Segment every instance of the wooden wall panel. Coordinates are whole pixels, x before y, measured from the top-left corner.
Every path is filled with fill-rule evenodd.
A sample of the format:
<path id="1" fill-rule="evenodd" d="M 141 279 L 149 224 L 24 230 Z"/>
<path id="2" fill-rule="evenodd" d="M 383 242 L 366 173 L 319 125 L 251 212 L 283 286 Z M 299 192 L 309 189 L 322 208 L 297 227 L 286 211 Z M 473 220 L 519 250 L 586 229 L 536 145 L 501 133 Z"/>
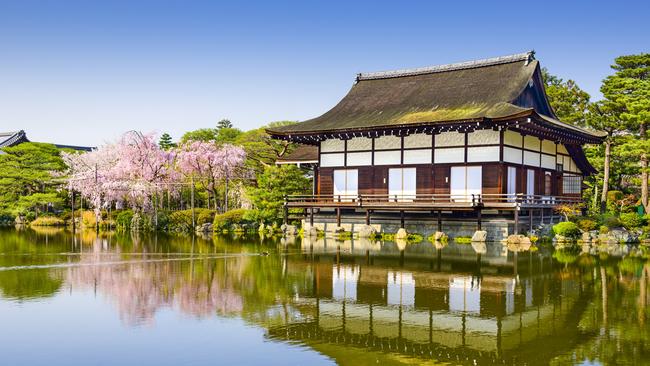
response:
<path id="1" fill-rule="evenodd" d="M 367 167 L 358 167 L 358 174 L 359 194 L 372 194 L 374 189 L 374 167 L 371 166 Z"/>
<path id="2" fill-rule="evenodd" d="M 319 171 L 318 194 L 323 195 L 333 195 L 333 168 L 320 168 Z"/>
<path id="3" fill-rule="evenodd" d="M 373 170 L 373 185 L 372 194 L 388 194 L 388 167 L 375 166 Z"/>
<path id="4" fill-rule="evenodd" d="M 500 178 L 501 174 L 501 166 L 498 164 L 484 164 L 482 171 L 482 192 L 485 194 L 496 194 L 500 193 L 500 186 L 501 182 Z"/>
<path id="5" fill-rule="evenodd" d="M 434 193 L 433 184 L 434 184 L 433 179 L 433 168 L 429 165 L 425 166 L 418 166 L 416 169 L 416 194 L 430 194 Z"/>
<path id="6" fill-rule="evenodd" d="M 450 194 L 449 176 L 450 178 L 450 166 L 434 166 L 434 172 L 433 176 L 434 186 L 433 193 L 438 194 Z"/>

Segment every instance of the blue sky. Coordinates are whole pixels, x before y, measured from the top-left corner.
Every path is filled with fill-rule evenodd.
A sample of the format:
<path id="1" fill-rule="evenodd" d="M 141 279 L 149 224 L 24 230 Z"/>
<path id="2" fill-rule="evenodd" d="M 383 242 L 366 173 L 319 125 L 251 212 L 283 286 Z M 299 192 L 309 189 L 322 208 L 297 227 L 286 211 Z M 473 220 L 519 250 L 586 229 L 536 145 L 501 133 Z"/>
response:
<path id="1" fill-rule="evenodd" d="M 324 113 L 348 91 L 357 72 L 423 66 L 504 55 L 535 49 L 541 64 L 560 77 L 571 78 L 597 99 L 600 81 L 611 72 L 609 66 L 617 55 L 650 51 L 650 1 L 446 1 L 340 1 L 228 1 L 60 1 L 0 0 L 0 130 L 25 129 L 32 140 L 96 146 L 130 129 L 171 133 L 176 139 L 186 130 L 212 126 L 221 118 L 230 118 L 238 128 L 251 129 L 275 120 L 303 120 Z"/>

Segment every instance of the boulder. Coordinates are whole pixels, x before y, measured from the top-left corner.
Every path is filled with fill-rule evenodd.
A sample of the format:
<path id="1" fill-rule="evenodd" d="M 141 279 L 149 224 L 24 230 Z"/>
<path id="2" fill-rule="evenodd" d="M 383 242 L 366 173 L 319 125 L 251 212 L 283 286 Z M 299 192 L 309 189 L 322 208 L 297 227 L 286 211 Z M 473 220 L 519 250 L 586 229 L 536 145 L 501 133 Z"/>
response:
<path id="1" fill-rule="evenodd" d="M 358 233 L 359 237 L 362 238 L 368 238 L 372 237 L 377 234 L 377 230 L 372 226 L 368 225 L 364 225 L 359 228 Z"/>
<path id="2" fill-rule="evenodd" d="M 447 236 L 444 232 L 438 231 L 437 230 L 434 234 L 434 241 L 441 241 L 445 238 L 447 238 Z"/>
<path id="3" fill-rule="evenodd" d="M 477 230 L 473 235 L 471 241 L 474 242 L 483 242 L 487 241 L 487 231 L 481 230 Z"/>
<path id="4" fill-rule="evenodd" d="M 592 240 L 592 236 L 591 236 L 590 232 L 583 232 L 582 235 L 582 240 L 585 241 L 590 241 Z"/>
<path id="5" fill-rule="evenodd" d="M 398 240 L 398 239 L 405 240 L 408 238 L 408 233 L 405 228 L 400 228 L 396 234 L 395 235 L 395 239 Z"/>
<path id="6" fill-rule="evenodd" d="M 633 243 L 638 241 L 638 235 L 635 233 L 627 231 L 625 228 L 616 228 L 609 231 L 608 236 L 608 241 L 618 243 Z"/>

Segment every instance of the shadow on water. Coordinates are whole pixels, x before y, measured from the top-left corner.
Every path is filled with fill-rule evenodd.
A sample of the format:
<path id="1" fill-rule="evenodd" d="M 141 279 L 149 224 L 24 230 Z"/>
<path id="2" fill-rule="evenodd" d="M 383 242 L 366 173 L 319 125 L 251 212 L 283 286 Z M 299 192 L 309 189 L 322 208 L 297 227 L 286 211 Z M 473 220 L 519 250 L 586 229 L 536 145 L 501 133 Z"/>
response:
<path id="1" fill-rule="evenodd" d="M 306 346 L 342 364 L 409 363 L 428 360 L 461 364 L 580 364 L 588 361 L 604 364 L 637 364 L 649 359 L 650 331 L 648 325 L 648 250 L 644 247 L 569 245 L 555 250 L 552 245 L 515 246 L 498 243 L 447 244 L 425 242 L 414 244 L 360 240 L 240 237 L 204 237 L 82 232 L 74 236 L 63 230 L 0 230 L 0 301 L 20 302 L 43 301 L 66 293 L 91 292 L 109 300 L 125 327 L 151 325 L 162 308 L 201 319 L 220 317 L 237 318 L 265 330 L 266 340 Z"/>

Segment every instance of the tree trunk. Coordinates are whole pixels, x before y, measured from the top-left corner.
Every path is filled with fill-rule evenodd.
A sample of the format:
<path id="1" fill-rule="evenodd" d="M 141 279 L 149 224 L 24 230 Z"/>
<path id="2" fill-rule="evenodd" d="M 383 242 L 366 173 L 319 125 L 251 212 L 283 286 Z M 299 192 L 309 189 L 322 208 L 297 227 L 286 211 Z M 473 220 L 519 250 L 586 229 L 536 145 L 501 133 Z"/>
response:
<path id="1" fill-rule="evenodd" d="M 648 154 L 644 151 L 641 155 L 641 202 L 644 207 L 646 213 L 650 212 L 649 210 L 648 193 Z M 641 140 L 645 141 L 647 139 L 646 132 L 646 126 L 645 122 L 640 124 L 639 132 Z"/>
<path id="2" fill-rule="evenodd" d="M 224 212 L 227 212 L 228 210 L 228 185 L 229 181 L 228 176 L 226 176 L 225 181 L 225 198 L 224 205 L 225 207 Z"/>
<path id="3" fill-rule="evenodd" d="M 607 138 L 605 145 L 605 150 L 603 184 L 601 196 L 600 208 L 600 212 L 604 213 L 606 209 L 606 205 L 608 192 L 609 181 L 610 171 L 611 145 L 611 138 Z"/>

